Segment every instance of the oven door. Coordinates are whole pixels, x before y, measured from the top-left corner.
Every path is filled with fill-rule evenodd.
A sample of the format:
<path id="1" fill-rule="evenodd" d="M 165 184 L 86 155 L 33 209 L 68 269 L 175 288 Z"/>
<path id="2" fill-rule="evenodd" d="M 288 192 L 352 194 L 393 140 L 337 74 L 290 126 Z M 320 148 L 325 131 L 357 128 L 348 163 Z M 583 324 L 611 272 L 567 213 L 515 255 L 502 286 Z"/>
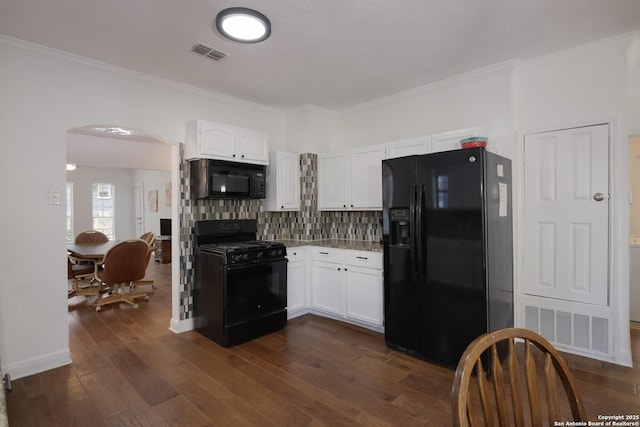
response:
<path id="1" fill-rule="evenodd" d="M 226 311 L 227 325 L 261 317 L 285 309 L 287 298 L 287 259 L 257 263 L 234 265 L 225 267 L 226 282 Z"/>

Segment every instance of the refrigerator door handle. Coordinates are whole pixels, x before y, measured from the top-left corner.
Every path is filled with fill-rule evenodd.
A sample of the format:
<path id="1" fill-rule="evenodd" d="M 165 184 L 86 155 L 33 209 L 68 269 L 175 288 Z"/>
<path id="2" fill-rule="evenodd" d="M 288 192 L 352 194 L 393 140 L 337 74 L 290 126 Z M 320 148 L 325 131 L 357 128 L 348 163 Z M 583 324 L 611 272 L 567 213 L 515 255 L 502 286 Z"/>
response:
<path id="1" fill-rule="evenodd" d="M 418 277 L 421 282 L 424 281 L 425 269 L 424 262 L 423 249 L 424 249 L 422 244 L 423 240 L 423 209 L 422 209 L 424 197 L 424 186 L 420 185 L 417 189 L 416 216 L 416 253 L 417 251 L 416 260 Z"/>
<path id="2" fill-rule="evenodd" d="M 416 228 L 416 208 L 417 186 L 416 184 L 413 184 L 411 189 L 410 208 L 410 239 L 411 245 L 410 249 L 411 267 L 411 274 L 412 274 L 414 283 L 418 283 L 418 278 L 417 263 L 416 259 L 417 255 L 417 243 L 416 235 L 417 237 Z"/>

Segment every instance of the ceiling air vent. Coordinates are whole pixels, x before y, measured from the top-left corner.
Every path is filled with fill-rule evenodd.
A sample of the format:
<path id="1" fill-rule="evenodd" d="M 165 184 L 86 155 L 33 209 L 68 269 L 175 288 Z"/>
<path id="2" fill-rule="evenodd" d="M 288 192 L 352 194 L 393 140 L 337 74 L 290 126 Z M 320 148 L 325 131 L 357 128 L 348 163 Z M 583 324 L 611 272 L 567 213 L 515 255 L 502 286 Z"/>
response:
<path id="1" fill-rule="evenodd" d="M 222 59 L 226 57 L 225 53 L 212 48 L 200 43 L 198 43 L 192 46 L 191 51 L 198 54 L 209 58 L 216 61 Z"/>

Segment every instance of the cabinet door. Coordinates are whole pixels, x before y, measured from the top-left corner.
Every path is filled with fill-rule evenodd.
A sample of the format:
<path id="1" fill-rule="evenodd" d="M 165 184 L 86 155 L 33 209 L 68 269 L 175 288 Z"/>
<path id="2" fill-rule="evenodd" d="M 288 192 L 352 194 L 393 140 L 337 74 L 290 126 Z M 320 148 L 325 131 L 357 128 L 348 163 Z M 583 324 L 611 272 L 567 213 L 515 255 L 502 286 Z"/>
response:
<path id="1" fill-rule="evenodd" d="M 239 129 L 237 144 L 237 160 L 263 164 L 268 164 L 269 160 L 269 152 L 267 135 L 263 133 L 246 129 Z"/>
<path id="2" fill-rule="evenodd" d="M 342 264 L 334 263 L 329 263 L 314 261 L 312 264 L 311 303 L 313 308 L 340 316 L 344 316 L 344 290 Z"/>
<path id="3" fill-rule="evenodd" d="M 431 143 L 430 152 L 437 152 L 461 149 L 460 140 L 466 138 L 473 136 L 479 136 L 481 129 L 479 128 L 475 128 L 465 129 L 437 134 L 431 136 Z"/>
<path id="4" fill-rule="evenodd" d="M 210 156 L 232 160 L 234 159 L 236 152 L 236 142 L 238 134 L 237 128 L 221 124 L 211 122 L 201 121 L 199 124 L 199 138 L 198 142 L 200 155 L 205 156 Z"/>
<path id="5" fill-rule="evenodd" d="M 385 158 L 386 151 L 384 145 L 379 145 L 360 149 L 352 150 L 350 154 L 350 208 L 357 209 L 368 209 L 382 210 L 382 162 Z"/>
<path id="6" fill-rule="evenodd" d="M 342 210 L 348 208 L 348 154 L 344 152 L 340 153 L 331 153 L 318 155 L 318 173 L 319 177 L 318 188 L 318 208 L 326 210 Z"/>
<path id="7" fill-rule="evenodd" d="M 290 262 L 288 264 L 287 275 L 287 309 L 289 314 L 305 309 L 305 261 Z"/>
<path id="8" fill-rule="evenodd" d="M 346 305 L 346 317 L 379 326 L 383 325 L 383 285 L 382 270 L 377 269 L 356 267 L 347 265 L 345 269 Z"/>
<path id="9" fill-rule="evenodd" d="M 282 210 L 298 210 L 300 206 L 300 157 L 298 153 L 278 152 L 278 169 L 277 173 L 278 177 L 278 193 L 277 191 L 278 204 Z"/>
<path id="10" fill-rule="evenodd" d="M 426 154 L 430 145 L 430 141 L 428 137 L 419 137 L 410 139 L 392 142 L 387 145 L 387 158 L 395 158 L 413 155 L 417 155 Z"/>

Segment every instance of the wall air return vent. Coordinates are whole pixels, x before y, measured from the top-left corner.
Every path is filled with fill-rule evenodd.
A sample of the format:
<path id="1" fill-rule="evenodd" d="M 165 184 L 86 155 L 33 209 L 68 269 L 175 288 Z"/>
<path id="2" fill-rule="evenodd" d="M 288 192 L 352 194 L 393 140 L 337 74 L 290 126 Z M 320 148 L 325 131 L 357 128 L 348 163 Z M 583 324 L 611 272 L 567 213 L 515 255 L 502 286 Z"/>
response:
<path id="1" fill-rule="evenodd" d="M 191 51 L 198 54 L 217 61 L 226 57 L 225 53 L 200 43 L 192 45 Z"/>
<path id="2" fill-rule="evenodd" d="M 532 304 L 525 304 L 524 311 L 525 327 L 539 333 L 552 343 L 560 345 L 565 348 L 611 355 L 612 351 L 611 334 L 611 322 L 609 318 L 589 314 L 577 313 L 570 310 L 558 310 L 542 307 Z"/>

